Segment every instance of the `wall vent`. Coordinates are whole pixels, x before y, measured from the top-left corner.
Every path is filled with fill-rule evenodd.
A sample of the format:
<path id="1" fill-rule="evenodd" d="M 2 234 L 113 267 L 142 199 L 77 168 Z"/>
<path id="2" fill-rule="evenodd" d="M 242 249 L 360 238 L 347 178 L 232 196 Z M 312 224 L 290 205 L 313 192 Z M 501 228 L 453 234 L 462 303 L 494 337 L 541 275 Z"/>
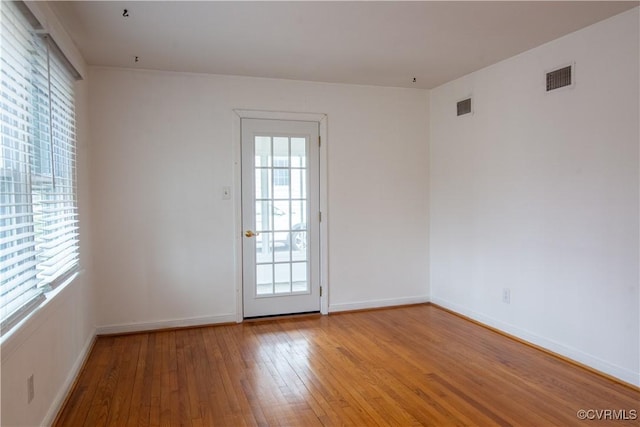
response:
<path id="1" fill-rule="evenodd" d="M 471 113 L 471 98 L 467 98 L 467 99 L 457 102 L 457 116 L 459 116 Z"/>
<path id="2" fill-rule="evenodd" d="M 547 92 L 564 87 L 572 85 L 572 68 L 574 68 L 570 65 L 565 67 L 551 71 L 546 74 L 546 90 Z"/>

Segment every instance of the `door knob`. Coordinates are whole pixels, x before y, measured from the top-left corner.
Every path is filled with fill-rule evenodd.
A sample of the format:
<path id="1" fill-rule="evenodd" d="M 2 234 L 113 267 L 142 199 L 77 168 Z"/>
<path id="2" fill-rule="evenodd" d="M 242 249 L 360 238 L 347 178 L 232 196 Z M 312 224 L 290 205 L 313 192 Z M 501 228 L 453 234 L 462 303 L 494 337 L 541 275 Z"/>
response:
<path id="1" fill-rule="evenodd" d="M 261 233 L 258 232 L 256 233 L 252 232 L 254 231 L 248 230 L 246 231 L 245 232 L 245 236 L 250 238 L 251 237 L 257 236 Z"/>

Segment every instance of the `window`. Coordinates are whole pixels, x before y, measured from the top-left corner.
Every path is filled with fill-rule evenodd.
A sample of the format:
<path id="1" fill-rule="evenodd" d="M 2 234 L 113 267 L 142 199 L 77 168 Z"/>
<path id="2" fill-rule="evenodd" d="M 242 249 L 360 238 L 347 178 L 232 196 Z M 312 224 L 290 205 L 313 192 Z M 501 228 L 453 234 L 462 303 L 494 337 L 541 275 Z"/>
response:
<path id="1" fill-rule="evenodd" d="M 3 335 L 44 298 L 43 293 L 59 284 L 75 272 L 78 266 L 78 226 L 75 169 L 75 139 L 74 84 L 77 73 L 72 69 L 51 38 L 42 32 L 35 19 L 21 2 L 2 2 L 1 12 L 0 89 L 1 119 L 0 140 L 0 330 Z"/>

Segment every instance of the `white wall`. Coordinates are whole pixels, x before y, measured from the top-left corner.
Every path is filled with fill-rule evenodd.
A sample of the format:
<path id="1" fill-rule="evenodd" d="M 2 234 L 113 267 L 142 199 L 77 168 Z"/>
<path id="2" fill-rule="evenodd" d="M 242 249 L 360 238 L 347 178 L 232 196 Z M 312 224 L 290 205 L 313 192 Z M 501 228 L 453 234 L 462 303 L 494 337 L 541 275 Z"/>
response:
<path id="1" fill-rule="evenodd" d="M 81 273 L 65 287 L 56 290 L 57 294 L 49 299 L 8 336 L 3 337 L 1 352 L 1 407 L 0 426 L 29 426 L 48 425 L 53 421 L 87 354 L 95 336 L 94 301 L 91 270 L 89 195 L 89 179 L 87 163 L 89 150 L 87 112 L 88 81 L 77 83 L 76 111 L 77 135 L 78 193 L 80 221 L 80 257 Z M 27 404 L 27 377 L 34 374 L 34 400 Z"/>
<path id="2" fill-rule="evenodd" d="M 638 8 L 622 14 L 432 90 L 431 95 L 430 184 L 430 235 L 431 295 L 434 302 L 453 309 L 637 385 L 640 384 L 639 349 L 639 55 Z M 575 61 L 575 87 L 545 94 L 544 71 Z M 457 118 L 455 114 L 457 101 L 473 93 L 474 115 Z M 511 288 L 511 304 L 502 303 L 502 288 Z"/>
<path id="3" fill-rule="evenodd" d="M 233 133 L 234 109 L 324 113 L 328 114 L 328 174 L 329 268 L 330 310 L 428 300 L 427 237 L 427 188 L 428 92 L 416 90 L 106 68 L 91 68 L 92 162 L 95 266 L 98 295 L 98 324 L 108 331 L 236 320 L 237 248 L 240 230 L 234 200 L 222 200 L 222 186 L 236 186 L 239 137 Z"/>

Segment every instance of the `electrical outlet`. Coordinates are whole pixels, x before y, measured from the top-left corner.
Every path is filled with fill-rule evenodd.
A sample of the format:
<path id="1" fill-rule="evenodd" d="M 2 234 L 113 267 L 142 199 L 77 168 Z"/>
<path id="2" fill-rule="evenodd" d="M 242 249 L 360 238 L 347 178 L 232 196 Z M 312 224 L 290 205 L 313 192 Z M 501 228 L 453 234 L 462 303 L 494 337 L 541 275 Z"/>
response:
<path id="1" fill-rule="evenodd" d="M 34 376 L 33 374 L 27 378 L 27 403 L 31 403 L 31 402 L 34 398 L 35 394 L 34 387 Z"/>
<path id="2" fill-rule="evenodd" d="M 502 299 L 503 303 L 510 304 L 510 289 L 508 288 L 504 288 L 502 294 Z"/>

